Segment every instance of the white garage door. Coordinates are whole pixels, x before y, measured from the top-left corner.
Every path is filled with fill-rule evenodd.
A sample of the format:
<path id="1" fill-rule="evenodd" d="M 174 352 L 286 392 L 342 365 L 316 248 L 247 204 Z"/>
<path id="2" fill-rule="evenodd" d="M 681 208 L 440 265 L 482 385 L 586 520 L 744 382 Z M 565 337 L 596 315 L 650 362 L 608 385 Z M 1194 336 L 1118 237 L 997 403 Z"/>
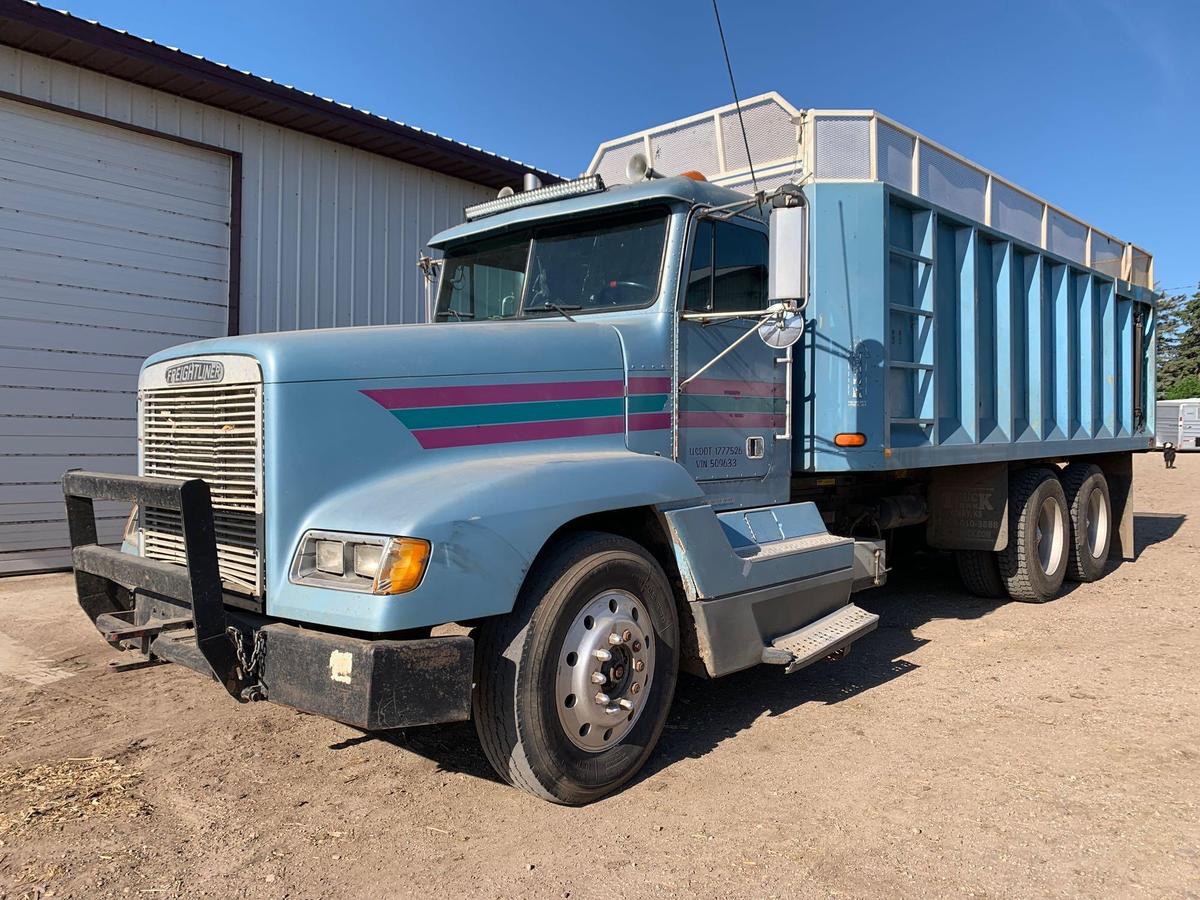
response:
<path id="1" fill-rule="evenodd" d="M 0 98 L 0 574 L 59 568 L 70 564 L 59 478 L 69 467 L 132 474 L 136 467 L 136 380 L 142 359 L 159 349 L 187 341 L 227 334 L 230 224 L 231 160 L 225 155 Z M 127 510 L 113 504 L 96 504 L 102 542 L 118 543 Z"/>

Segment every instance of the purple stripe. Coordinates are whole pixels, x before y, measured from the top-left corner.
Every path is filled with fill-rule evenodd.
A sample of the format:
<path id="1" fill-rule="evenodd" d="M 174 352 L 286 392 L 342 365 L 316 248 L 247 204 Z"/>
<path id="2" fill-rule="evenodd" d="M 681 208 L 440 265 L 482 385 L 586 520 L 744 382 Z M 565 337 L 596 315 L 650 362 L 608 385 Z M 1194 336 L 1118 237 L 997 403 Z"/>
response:
<path id="1" fill-rule="evenodd" d="M 670 428 L 671 418 L 670 413 L 645 413 L 629 415 L 629 431 L 661 430 Z"/>
<path id="2" fill-rule="evenodd" d="M 623 396 L 625 386 L 618 380 L 584 381 L 500 384 L 435 387 L 393 388 L 365 390 L 361 392 L 389 410 L 516 402 L 606 398 Z"/>
<path id="3" fill-rule="evenodd" d="M 630 377 L 629 382 L 629 394 L 634 395 L 668 393 L 671 388 L 671 380 L 667 377 Z"/>
<path id="4" fill-rule="evenodd" d="M 436 449 L 502 443 L 622 433 L 625 429 L 624 417 L 614 416 L 582 419 L 420 430 L 412 432 L 424 449 Z"/>

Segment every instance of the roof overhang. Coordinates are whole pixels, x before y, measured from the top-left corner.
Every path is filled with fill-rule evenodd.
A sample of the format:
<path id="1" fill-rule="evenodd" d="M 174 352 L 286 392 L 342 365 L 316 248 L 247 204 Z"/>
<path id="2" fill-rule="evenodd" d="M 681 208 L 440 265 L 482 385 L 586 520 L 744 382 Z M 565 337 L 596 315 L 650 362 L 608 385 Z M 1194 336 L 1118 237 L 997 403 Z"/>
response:
<path id="1" fill-rule="evenodd" d="M 519 187 L 524 173 L 533 173 L 547 184 L 561 181 L 560 176 L 478 148 L 281 84 L 25 0 L 0 0 L 0 43 L 211 106 L 354 147 L 493 188 Z"/>

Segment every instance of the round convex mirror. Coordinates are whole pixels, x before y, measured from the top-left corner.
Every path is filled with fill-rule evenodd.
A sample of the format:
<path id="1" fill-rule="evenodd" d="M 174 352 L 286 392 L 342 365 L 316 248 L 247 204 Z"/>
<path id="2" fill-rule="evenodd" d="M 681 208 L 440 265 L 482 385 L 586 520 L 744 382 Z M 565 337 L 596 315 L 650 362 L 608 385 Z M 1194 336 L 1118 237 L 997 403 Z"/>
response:
<path id="1" fill-rule="evenodd" d="M 797 311 L 787 311 L 771 316 L 758 327 L 759 338 L 768 346 L 777 349 L 784 349 L 794 344 L 802 337 L 804 330 L 804 318 L 802 313 Z"/>

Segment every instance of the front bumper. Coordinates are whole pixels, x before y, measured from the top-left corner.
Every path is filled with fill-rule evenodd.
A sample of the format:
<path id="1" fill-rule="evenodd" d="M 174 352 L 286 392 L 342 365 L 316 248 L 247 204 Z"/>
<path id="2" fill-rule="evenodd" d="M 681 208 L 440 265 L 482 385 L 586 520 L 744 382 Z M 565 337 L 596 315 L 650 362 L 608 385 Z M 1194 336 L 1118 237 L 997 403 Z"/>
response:
<path id="1" fill-rule="evenodd" d="M 144 660 L 175 662 L 216 679 L 239 701 L 267 699 L 370 731 L 469 719 L 474 643 L 469 635 L 403 640 L 372 640 L 303 628 L 225 607 L 220 581 L 209 491 L 204 481 L 108 475 L 71 471 L 63 480 L 79 603 L 108 642 L 119 649 L 140 649 Z M 93 504 L 97 498 L 179 510 L 188 563 L 186 568 L 98 546 Z"/>

